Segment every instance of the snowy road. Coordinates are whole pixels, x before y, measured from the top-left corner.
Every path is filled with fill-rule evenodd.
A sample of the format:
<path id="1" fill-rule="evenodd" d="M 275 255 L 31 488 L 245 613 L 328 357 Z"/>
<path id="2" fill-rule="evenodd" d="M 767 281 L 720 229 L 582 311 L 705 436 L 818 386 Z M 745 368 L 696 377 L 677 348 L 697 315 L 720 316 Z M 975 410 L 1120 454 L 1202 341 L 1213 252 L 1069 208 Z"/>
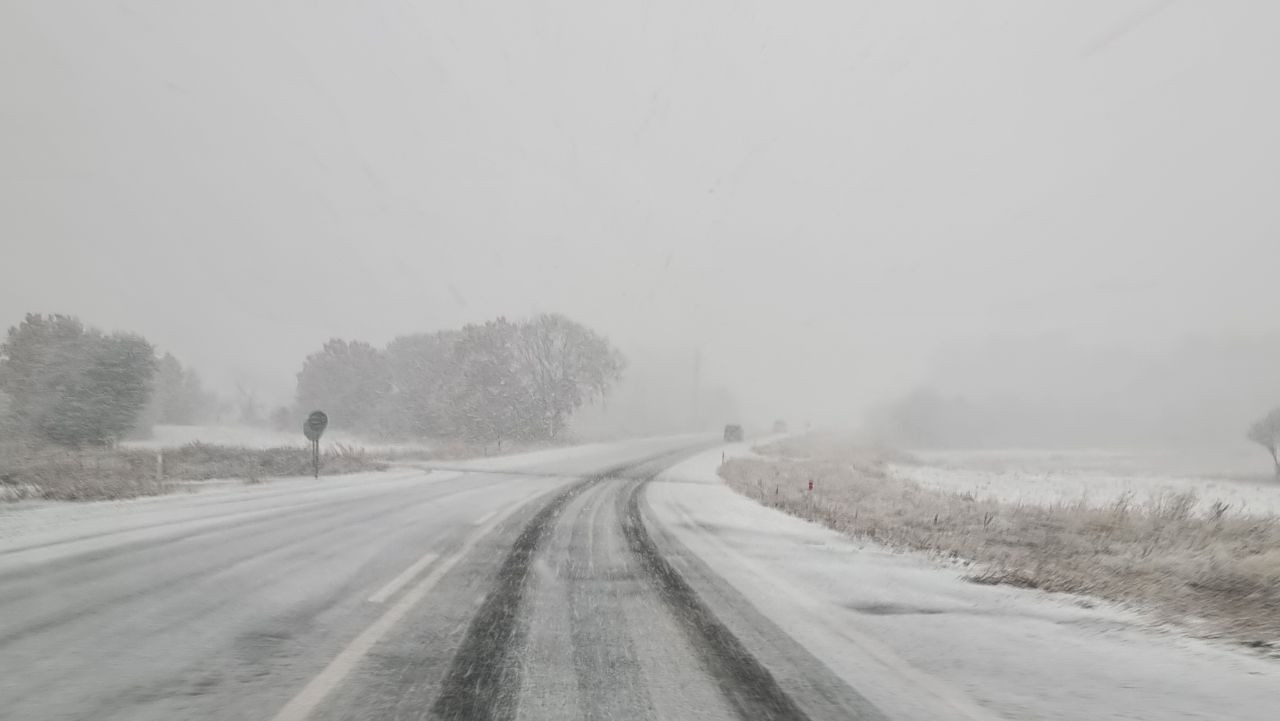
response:
<path id="1" fill-rule="evenodd" d="M 485 470 L 398 470 L 308 483 L 293 481 L 112 505 L 54 506 L 6 515 L 0 547 L 0 719 L 169 719 L 616 718 L 809 718 L 684 580 L 689 559 L 667 556 L 671 549 L 646 529 L 641 491 L 647 480 L 699 447 L 686 437 L 601 445 L 495 461 Z M 822 702 L 826 708 L 855 708 L 863 701 L 838 683 Z"/>
<path id="2" fill-rule="evenodd" d="M 513 547 L 558 507 L 565 491 L 586 489 L 597 472 L 689 446 L 688 438 L 593 446 L 525 457 L 526 472 L 498 473 L 400 470 L 307 482 L 291 481 L 119 504 L 57 505 L 4 514 L 0 539 L 0 719 L 192 719 L 387 718 L 388 708 L 418 718 L 434 703 L 457 648 L 474 644 L 466 630 L 482 599 L 512 584 L 506 573 Z M 505 610 L 490 603 L 479 608 L 488 616 Z"/>
<path id="3" fill-rule="evenodd" d="M 823 719 L 1166 718 L 1170 709 L 1196 719 L 1200 707 L 1228 713 L 1220 718 L 1262 718 L 1273 677 L 1264 666 L 1224 667 L 1225 655 L 1178 661 L 1163 647 L 1150 656 L 1163 664 L 1144 676 L 1105 660 L 1123 649 L 1112 639 L 1082 636 L 1084 611 L 1035 610 L 1048 621 L 1032 627 L 1007 590 L 980 588 L 858 549 L 831 533 L 752 504 L 714 480 L 719 451 L 695 453 L 706 442 L 683 438 L 593 445 L 426 472 L 409 469 L 311 481 L 289 481 L 117 504 L 57 505 L 0 516 L 0 719 L 29 720 L 261 719 L 267 721 L 362 719 Z M 934 614 L 926 637 L 869 623 L 895 619 L 849 608 L 920 604 L 923 592 L 931 603 L 966 604 L 973 615 Z M 1073 686 L 1067 664 L 1102 666 L 1131 697 L 1108 697 L 1105 678 L 1080 678 L 1093 700 L 1066 700 Z M 1009 650 L 1024 646 L 1035 656 L 1072 642 L 1105 654 L 1017 661 L 1001 672 Z M 1219 685 L 1197 697 L 1179 673 Z M 982 637 L 976 660 L 963 658 L 963 646 Z M 980 607 L 983 598 L 999 599 L 989 620 Z M 1130 647 L 1127 663 L 1145 657 Z"/>

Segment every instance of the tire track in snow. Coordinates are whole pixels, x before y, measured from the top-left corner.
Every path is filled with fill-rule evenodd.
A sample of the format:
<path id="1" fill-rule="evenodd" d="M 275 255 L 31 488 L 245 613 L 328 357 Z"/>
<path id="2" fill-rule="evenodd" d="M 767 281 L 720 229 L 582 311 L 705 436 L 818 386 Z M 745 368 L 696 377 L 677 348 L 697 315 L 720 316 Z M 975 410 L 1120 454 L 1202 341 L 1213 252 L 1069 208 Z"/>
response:
<path id="1" fill-rule="evenodd" d="M 623 530 L 631 549 L 698 652 L 702 665 L 716 682 L 729 705 L 743 721 L 809 721 L 809 717 L 781 687 L 773 676 L 714 615 L 684 578 L 663 556 L 644 525 L 639 502 L 641 491 L 651 476 L 632 485 L 627 494 Z"/>

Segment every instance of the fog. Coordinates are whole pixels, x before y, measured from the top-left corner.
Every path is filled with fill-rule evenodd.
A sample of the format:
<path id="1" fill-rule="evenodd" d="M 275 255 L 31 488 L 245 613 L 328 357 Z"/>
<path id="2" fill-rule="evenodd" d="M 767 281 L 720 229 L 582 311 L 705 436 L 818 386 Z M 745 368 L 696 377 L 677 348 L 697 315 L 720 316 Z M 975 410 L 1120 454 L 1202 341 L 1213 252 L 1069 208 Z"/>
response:
<path id="1" fill-rule="evenodd" d="M 1280 102 L 1273 91 L 1280 6 L 1265 2 L 1090 1 L 1086 2 L 646 2 L 620 6 L 590 2 L 57 2 L 11 0 L 0 9 L 0 323 L 16 324 L 26 312 L 70 312 L 102 328 L 134 330 L 197 369 L 221 391 L 247 387 L 271 404 L 290 400 L 301 361 L 332 336 L 384 344 L 395 336 L 505 317 L 561 312 L 605 334 L 629 357 L 628 378 L 612 400 L 613 428 L 640 433 L 733 413 L 758 424 L 777 418 L 852 428 L 904 395 L 923 390 L 980 406 L 1006 423 L 973 426 L 966 442 L 1170 442 L 1238 436 L 1253 417 L 1280 401 L 1280 324 L 1274 280 L 1280 263 Z"/>

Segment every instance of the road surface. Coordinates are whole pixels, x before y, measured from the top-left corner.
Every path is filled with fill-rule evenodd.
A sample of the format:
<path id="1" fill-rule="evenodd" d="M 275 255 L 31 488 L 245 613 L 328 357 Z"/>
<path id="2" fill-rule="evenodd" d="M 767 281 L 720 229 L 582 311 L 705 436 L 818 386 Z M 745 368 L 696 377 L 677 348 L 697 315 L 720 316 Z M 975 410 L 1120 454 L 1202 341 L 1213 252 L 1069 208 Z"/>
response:
<path id="1" fill-rule="evenodd" d="M 779 683 L 709 603 L 735 603 L 723 584 L 709 600 L 691 586 L 705 572 L 647 520 L 642 491 L 648 479 L 691 452 L 688 438 L 593 447 L 531 468 L 440 470 L 399 469 L 378 474 L 138 502 L 0 539 L 0 718 L 17 720 L 326 719 L 727 719 L 880 718 L 854 691 L 828 677 L 816 708 L 809 708 Z M 793 642 L 777 652 L 795 654 Z"/>
<path id="2" fill-rule="evenodd" d="M 615 719 L 989 721 L 996 719 L 1272 719 L 1279 674 L 1274 664 L 1148 629 L 1142 618 L 1037 592 L 965 583 L 953 569 L 880 549 L 766 508 L 728 490 L 714 475 L 722 452 L 701 441 L 668 438 L 595 445 L 435 468 L 236 486 L 118 504 L 56 504 L 34 509 L 0 508 L 0 718 L 7 721 L 224 719 L 275 721 L 389 719 Z"/>

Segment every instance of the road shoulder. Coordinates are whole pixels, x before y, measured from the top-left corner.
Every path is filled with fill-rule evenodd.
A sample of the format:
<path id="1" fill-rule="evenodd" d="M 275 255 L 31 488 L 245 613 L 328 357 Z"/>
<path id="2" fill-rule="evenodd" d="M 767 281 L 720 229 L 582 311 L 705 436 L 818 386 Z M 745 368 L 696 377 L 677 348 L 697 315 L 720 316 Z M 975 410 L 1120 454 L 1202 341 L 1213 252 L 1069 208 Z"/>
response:
<path id="1" fill-rule="evenodd" d="M 1102 603 L 1082 603 L 1080 598 L 963 582 L 961 570 L 947 568 L 917 555 L 892 553 L 760 505 L 728 489 L 716 476 L 721 450 L 699 455 L 666 471 L 648 487 L 647 499 L 653 520 L 844 681 L 893 718 L 985 718 L 1269 719 L 1280 673 L 1275 664 L 1153 628 L 1144 619 Z M 729 453 L 746 454 L 745 446 L 731 446 Z"/>

